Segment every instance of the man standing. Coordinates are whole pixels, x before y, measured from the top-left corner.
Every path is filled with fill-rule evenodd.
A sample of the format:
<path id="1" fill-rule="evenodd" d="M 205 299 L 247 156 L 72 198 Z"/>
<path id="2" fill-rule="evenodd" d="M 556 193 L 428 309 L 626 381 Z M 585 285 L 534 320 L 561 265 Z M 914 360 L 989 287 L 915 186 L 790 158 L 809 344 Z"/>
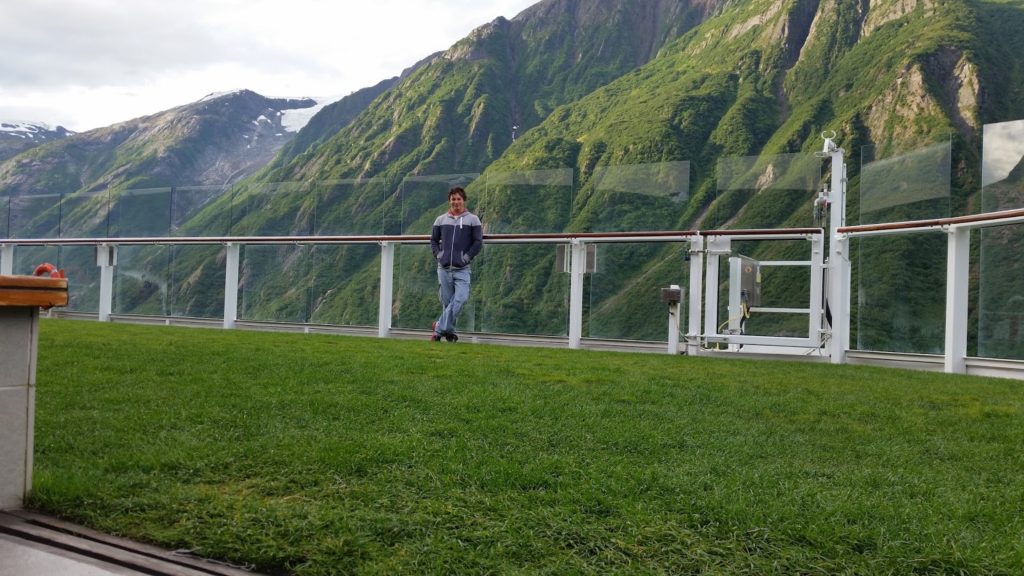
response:
<path id="1" fill-rule="evenodd" d="M 433 225 L 431 236 L 431 249 L 436 260 L 439 285 L 439 295 L 442 306 L 442 312 L 438 320 L 433 323 L 431 340 L 439 341 L 443 338 L 451 343 L 457 341 L 456 326 L 457 317 L 470 296 L 471 273 L 470 264 L 483 248 L 483 230 L 479 218 L 466 209 L 466 191 L 460 187 L 452 187 L 448 193 L 449 211 L 437 217 Z"/>

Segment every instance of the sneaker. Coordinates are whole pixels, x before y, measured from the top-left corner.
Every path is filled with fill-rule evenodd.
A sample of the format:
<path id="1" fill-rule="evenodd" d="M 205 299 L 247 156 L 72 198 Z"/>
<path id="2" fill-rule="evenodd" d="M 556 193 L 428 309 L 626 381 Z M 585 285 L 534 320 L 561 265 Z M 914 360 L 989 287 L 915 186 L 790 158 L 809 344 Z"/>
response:
<path id="1" fill-rule="evenodd" d="M 454 333 L 450 333 L 445 335 L 445 339 L 449 342 L 457 342 L 459 339 L 457 334 Z"/>
<path id="2" fill-rule="evenodd" d="M 432 324 L 432 330 L 430 338 L 430 340 L 436 342 L 441 340 L 441 336 L 437 334 L 436 330 L 436 326 L 437 322 L 435 320 Z"/>

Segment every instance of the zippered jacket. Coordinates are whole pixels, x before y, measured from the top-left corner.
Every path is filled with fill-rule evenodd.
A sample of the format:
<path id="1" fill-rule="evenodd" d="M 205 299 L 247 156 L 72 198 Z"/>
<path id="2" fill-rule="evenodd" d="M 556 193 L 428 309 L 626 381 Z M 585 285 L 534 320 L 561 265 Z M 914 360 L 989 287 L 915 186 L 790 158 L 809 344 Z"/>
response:
<path id="1" fill-rule="evenodd" d="M 456 217 L 448 212 L 437 217 L 433 224 L 430 243 L 433 254 L 439 265 L 446 268 L 465 268 L 478 255 L 483 246 L 483 232 L 481 223 L 478 217 L 468 211 L 464 211 Z"/>

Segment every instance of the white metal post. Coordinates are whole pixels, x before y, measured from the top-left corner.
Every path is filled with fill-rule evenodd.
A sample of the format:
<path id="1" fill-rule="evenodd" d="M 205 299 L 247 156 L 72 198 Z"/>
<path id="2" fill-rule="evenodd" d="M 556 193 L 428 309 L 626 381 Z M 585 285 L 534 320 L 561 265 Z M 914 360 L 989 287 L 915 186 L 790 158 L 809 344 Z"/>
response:
<path id="1" fill-rule="evenodd" d="M 846 362 L 847 351 L 849 347 L 850 311 L 850 279 L 849 238 L 844 235 L 837 235 L 832 239 L 833 248 L 829 260 L 829 296 L 828 300 L 832 321 L 832 328 L 830 346 L 830 363 L 835 364 L 841 364 Z"/>
<path id="2" fill-rule="evenodd" d="M 731 254 L 731 239 L 724 236 L 708 237 L 707 248 L 707 257 L 705 282 L 704 333 L 705 338 L 717 334 L 718 314 L 719 268 L 720 256 Z"/>
<path id="3" fill-rule="evenodd" d="M 382 240 L 381 244 L 380 289 L 378 319 L 378 336 L 383 339 L 389 336 L 392 325 L 393 287 L 395 243 Z"/>
<path id="4" fill-rule="evenodd" d="M 569 348 L 575 349 L 580 348 L 582 339 L 583 297 L 583 292 L 586 264 L 586 244 L 577 239 L 573 239 L 570 248 L 570 283 L 569 338 Z"/>
<path id="5" fill-rule="evenodd" d="M 237 317 L 239 276 L 240 252 L 240 244 L 228 242 L 225 247 L 226 249 L 226 260 L 224 300 L 224 310 L 223 327 L 226 329 L 234 328 Z"/>
<path id="6" fill-rule="evenodd" d="M 96 248 L 96 258 L 97 264 L 100 268 L 100 287 L 98 307 L 98 321 L 103 322 L 109 322 L 112 311 L 113 289 L 113 280 L 114 270 L 117 260 L 117 246 L 104 244 L 99 244 Z"/>
<path id="7" fill-rule="evenodd" d="M 742 259 L 738 257 L 731 257 L 728 259 L 729 265 L 729 284 L 728 323 L 728 329 L 730 334 L 740 334 L 742 323 L 743 314 L 742 307 Z"/>
<path id="8" fill-rule="evenodd" d="M 944 370 L 948 373 L 966 373 L 968 306 L 970 243 L 970 229 L 955 227 L 948 230 L 948 249 L 945 339 L 945 349 Z"/>
<path id="9" fill-rule="evenodd" d="M 687 355 L 695 355 L 699 353 L 701 332 L 704 254 L 703 255 L 704 242 L 703 237 L 697 235 L 690 240 L 690 270 L 688 291 L 689 299 L 687 342 Z"/>
<path id="10" fill-rule="evenodd" d="M 679 346 L 680 316 L 681 304 L 679 300 L 669 303 L 668 343 L 667 352 L 673 355 L 679 354 Z M 679 293 L 680 289 L 680 285 L 672 284 L 669 289 Z"/>
<path id="11" fill-rule="evenodd" d="M 4 244 L 0 246 L 0 274 L 5 275 L 13 275 L 14 244 Z"/>
<path id="12" fill-rule="evenodd" d="M 812 255 L 811 259 L 810 298 L 809 306 L 810 310 L 808 332 L 815 346 L 820 348 L 821 344 L 822 314 L 822 302 L 824 259 L 824 236 L 816 235 L 810 239 Z"/>
<path id="13" fill-rule="evenodd" d="M 831 175 L 829 232 L 828 287 L 828 296 L 827 300 L 832 320 L 830 360 L 833 364 L 845 363 L 849 340 L 850 274 L 851 265 L 848 252 L 849 240 L 839 235 L 838 229 L 846 225 L 846 166 L 844 160 L 844 150 L 836 145 L 831 138 L 826 137 L 823 152 L 831 157 Z"/>

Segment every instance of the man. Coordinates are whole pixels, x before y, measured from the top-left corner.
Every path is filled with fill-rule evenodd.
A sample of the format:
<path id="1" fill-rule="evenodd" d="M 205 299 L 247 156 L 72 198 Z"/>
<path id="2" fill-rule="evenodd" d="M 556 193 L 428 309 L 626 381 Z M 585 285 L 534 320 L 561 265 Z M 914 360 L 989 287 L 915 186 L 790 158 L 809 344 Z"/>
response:
<path id="1" fill-rule="evenodd" d="M 431 235 L 431 248 L 437 263 L 437 271 L 442 312 L 438 320 L 433 323 L 431 341 L 439 341 L 443 338 L 449 342 L 457 342 L 456 325 L 457 318 L 470 294 L 471 274 L 470 263 L 480 252 L 483 246 L 483 230 L 479 218 L 466 209 L 466 191 L 460 187 L 452 187 L 448 193 L 449 210 L 435 219 Z"/>

